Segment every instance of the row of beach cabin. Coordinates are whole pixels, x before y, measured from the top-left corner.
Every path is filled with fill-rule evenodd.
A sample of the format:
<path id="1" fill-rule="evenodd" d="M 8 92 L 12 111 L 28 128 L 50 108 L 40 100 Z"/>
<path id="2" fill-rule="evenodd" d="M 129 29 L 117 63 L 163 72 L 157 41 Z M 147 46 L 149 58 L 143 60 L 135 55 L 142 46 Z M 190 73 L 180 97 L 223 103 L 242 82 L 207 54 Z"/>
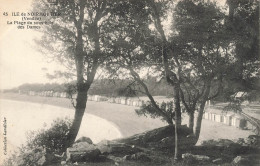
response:
<path id="1" fill-rule="evenodd" d="M 144 103 L 144 101 L 142 100 L 130 98 L 109 98 L 109 102 L 111 103 L 124 104 L 122 105 L 136 106 L 138 107 L 139 105 L 139 107 L 143 105 Z"/>
<path id="2" fill-rule="evenodd" d="M 114 103 L 126 105 L 139 107 L 143 105 L 144 103 L 144 101 L 139 99 L 133 98 L 124 98 L 120 97 L 116 98 L 114 97 L 108 98 L 103 96 L 97 95 L 88 95 L 88 99 L 89 101 L 93 101 L 100 102 L 107 101 L 111 103 Z M 32 91 L 28 91 L 30 92 L 24 93 L 32 96 L 37 96 L 52 97 L 67 98 L 71 97 L 65 92 L 61 92 L 47 91 L 38 92 Z M 76 94 L 73 94 L 72 97 L 73 98 L 75 99 L 76 98 Z"/>
<path id="3" fill-rule="evenodd" d="M 34 91 L 30 91 L 29 90 L 28 95 L 33 96 L 37 96 L 52 97 L 58 97 L 63 98 L 67 98 L 70 96 L 65 92 L 61 92 L 47 91 L 36 92 Z M 23 92 L 19 92 L 20 94 Z"/>
<path id="4" fill-rule="evenodd" d="M 95 95 L 89 95 L 88 98 L 88 100 L 92 101 L 96 101 L 98 102 L 103 101 L 107 101 L 111 103 L 121 104 L 124 105 L 135 106 L 139 107 L 137 106 L 142 106 L 144 103 L 144 101 L 142 100 L 130 98 L 123 98 L 117 97 L 119 98 L 112 97 L 108 98 L 103 96 Z"/>
<path id="5" fill-rule="evenodd" d="M 244 129 L 249 129 L 253 130 L 255 127 L 244 118 L 240 115 L 236 113 L 230 112 L 223 112 L 220 110 L 215 109 L 211 109 L 206 111 L 205 112 L 203 116 L 204 119 L 208 120 L 225 124 L 229 126 L 233 126 L 237 128 Z"/>

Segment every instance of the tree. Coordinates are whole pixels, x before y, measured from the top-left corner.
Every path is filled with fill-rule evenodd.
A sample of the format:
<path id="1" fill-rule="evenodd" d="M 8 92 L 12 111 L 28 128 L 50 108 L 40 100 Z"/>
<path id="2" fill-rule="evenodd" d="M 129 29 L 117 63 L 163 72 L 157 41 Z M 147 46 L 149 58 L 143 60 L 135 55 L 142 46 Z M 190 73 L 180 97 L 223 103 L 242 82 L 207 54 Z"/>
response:
<path id="1" fill-rule="evenodd" d="M 233 54 L 232 53 L 233 47 L 231 44 L 231 40 L 227 37 L 229 36 L 224 24 L 225 17 L 224 13 L 220 10 L 215 3 L 200 1 L 196 2 L 189 0 L 185 0 L 177 3 L 175 14 L 174 13 L 175 26 L 178 33 L 175 39 L 178 41 L 176 45 L 178 53 L 183 64 L 182 67 L 181 80 L 181 99 L 190 117 L 190 128 L 193 129 L 194 124 L 194 112 L 199 104 L 198 116 L 194 133 L 197 140 L 199 138 L 203 114 L 206 101 L 219 95 L 222 89 L 222 80 L 225 75 L 225 71 L 232 63 Z"/>
<path id="2" fill-rule="evenodd" d="M 64 150 L 74 142 L 80 127 L 81 121 L 85 111 L 87 99 L 88 91 L 93 82 L 98 68 L 105 60 L 106 56 L 110 55 L 106 45 L 109 38 L 105 32 L 107 28 L 109 28 L 108 24 L 111 20 L 109 17 L 109 11 L 113 2 L 102 0 L 92 0 L 88 1 L 82 0 L 71 0 L 57 1 L 57 4 L 53 5 L 49 4 L 48 1 L 43 0 L 41 1 L 34 2 L 34 9 L 43 13 L 49 12 L 47 13 L 54 12 L 59 13 L 58 17 L 53 16 L 45 17 L 46 20 L 51 22 L 41 30 L 43 34 L 41 39 L 37 41 L 43 52 L 52 56 L 63 64 L 72 72 L 76 73 L 76 88 L 77 94 L 74 119 L 68 135 L 68 139 Z"/>
<path id="3" fill-rule="evenodd" d="M 113 34 L 117 34 L 114 39 L 112 43 L 113 53 L 115 56 L 110 59 L 106 66 L 107 69 L 114 75 L 119 72 L 119 68 L 124 71 L 124 77 L 127 71 L 134 81 L 130 83 L 132 88 L 135 87 L 134 90 L 146 95 L 149 99 L 152 107 L 146 109 L 151 113 L 153 112 L 155 116 L 162 116 L 163 118 L 169 124 L 173 126 L 174 112 L 161 107 L 161 109 L 154 99 L 145 81 L 140 75 L 141 70 L 155 67 L 159 68 L 155 61 L 161 62 L 161 60 L 158 60 L 158 54 L 161 50 L 158 42 L 155 42 L 156 38 L 152 33 L 149 27 L 151 20 L 149 17 L 151 13 L 147 6 L 145 2 L 135 1 L 124 1 L 119 4 L 118 8 L 125 10 L 120 10 L 115 7 L 116 12 L 112 16 L 115 20 L 119 20 L 119 22 L 114 22 L 113 29 Z"/>
<path id="4" fill-rule="evenodd" d="M 162 3 L 155 2 L 154 0 L 147 0 L 148 3 L 151 11 L 151 17 L 152 15 L 154 25 L 160 37 L 160 39 L 162 43 L 162 51 L 161 55 L 164 73 L 164 75 L 168 84 L 172 86 L 173 90 L 174 107 L 175 117 L 175 151 L 174 160 L 178 161 L 181 157 L 181 153 L 179 151 L 178 142 L 179 144 L 178 133 L 178 129 L 180 128 L 181 122 L 181 116 L 180 95 L 180 78 L 181 66 L 180 62 L 178 58 L 174 53 L 174 49 L 168 46 L 170 46 L 170 42 L 167 38 L 164 30 L 162 24 L 162 17 L 167 14 L 167 10 L 166 9 L 164 13 L 162 9 L 164 8 L 164 7 Z M 172 65 L 169 64 L 172 63 Z"/>
<path id="5" fill-rule="evenodd" d="M 229 8 L 229 13 L 225 23 L 228 29 L 230 34 L 232 34 L 232 41 L 235 47 L 234 53 L 235 57 L 235 61 L 234 65 L 231 70 L 233 74 L 231 75 L 229 81 L 237 84 L 239 83 L 238 91 L 248 91 L 257 89 L 253 84 L 254 78 L 257 78 L 257 74 L 259 66 L 259 6 L 259 0 L 243 0 L 245 1 L 237 0 L 238 1 L 230 0 L 226 0 Z M 236 92 L 236 89 L 233 90 Z"/>
<path id="6" fill-rule="evenodd" d="M 127 2 L 123 2 L 120 8 L 124 9 L 122 13 L 118 12 L 115 18 L 121 20 L 118 25 L 114 26 L 114 29 L 118 35 L 114 42 L 114 53 L 118 58 L 111 60 L 107 66 L 113 65 L 113 67 L 110 71 L 115 71 L 120 68 L 122 68 L 129 73 L 137 84 L 142 88 L 142 92 L 147 95 L 156 113 L 163 117 L 171 125 L 173 120 L 172 111 L 169 117 L 164 110 L 159 107 L 153 98 L 147 86 L 139 74 L 140 68 L 154 66 L 157 68 L 163 68 L 164 74 L 168 83 L 173 87 L 174 97 L 174 108 L 175 134 L 176 138 L 175 143 L 176 150 L 175 155 L 175 160 L 180 158 L 178 151 L 178 131 L 177 131 L 181 124 L 181 116 L 179 92 L 180 87 L 178 79 L 176 74 L 170 70 L 167 54 L 173 51 L 168 48 L 169 43 L 162 28 L 161 21 L 161 17 L 166 14 L 167 10 L 166 6 L 172 1 L 165 1 L 156 3 L 152 1 L 131 1 Z M 159 35 L 152 35 L 153 33 L 149 27 L 151 23 L 155 24 Z M 177 59 L 175 59 L 176 63 L 179 63 Z M 156 39 L 159 42 L 155 42 Z"/>

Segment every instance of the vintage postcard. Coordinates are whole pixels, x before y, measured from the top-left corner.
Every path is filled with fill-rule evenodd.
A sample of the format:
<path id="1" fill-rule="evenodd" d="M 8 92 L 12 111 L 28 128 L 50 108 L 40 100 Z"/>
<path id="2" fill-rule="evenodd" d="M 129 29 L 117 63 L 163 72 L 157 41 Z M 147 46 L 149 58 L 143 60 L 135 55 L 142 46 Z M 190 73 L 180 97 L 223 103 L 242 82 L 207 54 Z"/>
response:
<path id="1" fill-rule="evenodd" d="M 260 111 L 259 0 L 83 0 L 0 0 L 0 162 L 1 166 L 90 165 L 97 166 L 118 165 L 122 166 L 219 165 L 236 165 L 255 166 L 260 165 Z"/>

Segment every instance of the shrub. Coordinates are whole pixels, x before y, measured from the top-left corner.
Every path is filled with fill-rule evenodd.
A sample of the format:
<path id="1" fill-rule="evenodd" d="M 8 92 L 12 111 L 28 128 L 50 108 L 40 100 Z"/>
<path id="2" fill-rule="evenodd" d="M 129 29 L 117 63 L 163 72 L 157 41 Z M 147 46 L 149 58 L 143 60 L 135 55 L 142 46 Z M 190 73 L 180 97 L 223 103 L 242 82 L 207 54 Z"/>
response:
<path id="1" fill-rule="evenodd" d="M 156 103 L 159 108 L 165 115 L 166 116 L 162 116 L 162 115 L 154 106 L 150 101 L 149 101 L 144 104 L 138 109 L 135 110 L 138 116 L 145 116 L 145 117 L 149 116 L 154 119 L 160 117 L 162 121 L 165 121 L 171 125 L 174 118 L 173 105 L 173 101 L 165 102 L 160 103 L 162 104 Z"/>
<path id="2" fill-rule="evenodd" d="M 18 165 L 34 165 L 36 166 L 45 164 L 48 162 L 53 162 L 53 160 L 55 160 L 54 154 L 60 154 L 64 151 L 65 147 L 65 142 L 67 138 L 72 121 L 69 118 L 61 119 L 58 118 L 52 122 L 51 127 L 47 129 L 43 129 L 36 131 L 31 131 L 27 133 L 27 140 L 26 144 L 19 147 L 19 151 L 12 155 L 9 159 L 5 161 L 4 166 Z"/>
<path id="3" fill-rule="evenodd" d="M 71 127 L 71 122 L 72 122 L 69 118 L 61 119 L 57 118 L 59 119 L 54 120 L 49 129 L 45 130 L 44 129 L 36 131 L 32 131 L 28 133 L 27 134 L 27 142 L 26 147 L 30 148 L 28 149 L 33 149 L 41 147 L 44 147 L 48 153 L 49 152 L 50 152 L 58 154 L 62 153 L 65 147 L 65 141 L 67 140 L 67 136 L 69 132 L 69 128 Z"/>

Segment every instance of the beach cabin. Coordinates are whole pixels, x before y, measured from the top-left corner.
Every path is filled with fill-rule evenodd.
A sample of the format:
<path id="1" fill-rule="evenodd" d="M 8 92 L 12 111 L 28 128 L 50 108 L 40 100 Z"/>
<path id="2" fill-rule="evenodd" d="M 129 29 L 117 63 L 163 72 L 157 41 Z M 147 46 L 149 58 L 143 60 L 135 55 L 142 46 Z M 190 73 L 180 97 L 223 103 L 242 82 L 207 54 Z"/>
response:
<path id="1" fill-rule="evenodd" d="M 108 101 L 108 98 L 104 96 L 100 96 L 100 100 L 98 101 Z"/>
<path id="2" fill-rule="evenodd" d="M 230 116 L 230 122 L 231 126 L 236 126 L 236 120 L 234 116 Z"/>
<path id="3" fill-rule="evenodd" d="M 144 103 L 144 101 L 143 100 L 139 100 L 138 102 L 138 106 L 141 107 Z"/>
<path id="4" fill-rule="evenodd" d="M 35 96 L 36 94 L 36 92 L 34 91 L 29 91 L 29 95 L 31 96 Z"/>
<path id="5" fill-rule="evenodd" d="M 93 95 L 88 95 L 88 99 L 89 101 L 93 101 L 94 98 Z"/>
<path id="6" fill-rule="evenodd" d="M 136 100 L 133 101 L 133 106 L 138 106 L 138 101 Z"/>
<path id="7" fill-rule="evenodd" d="M 220 123 L 221 121 L 221 115 L 220 114 L 216 114 L 215 117 L 215 121 Z"/>
<path id="8" fill-rule="evenodd" d="M 54 92 L 53 95 L 53 97 L 60 97 L 61 93 L 59 92 Z"/>
<path id="9" fill-rule="evenodd" d="M 126 105 L 127 104 L 127 100 L 125 98 L 121 98 L 121 104 Z"/>
<path id="10" fill-rule="evenodd" d="M 204 119 L 205 119 L 209 120 L 210 118 L 210 113 L 209 112 L 205 112 L 204 115 Z"/>
<path id="11" fill-rule="evenodd" d="M 46 96 L 49 97 L 53 97 L 53 91 L 46 91 Z"/>
<path id="12" fill-rule="evenodd" d="M 77 94 L 73 94 L 72 97 L 74 99 L 78 98 L 77 97 Z"/>
<path id="13" fill-rule="evenodd" d="M 127 101 L 127 105 L 129 105 L 130 107 L 131 99 L 127 99 L 126 103 Z"/>
<path id="14" fill-rule="evenodd" d="M 112 97 L 107 100 L 111 103 L 115 103 L 115 99 L 116 98 Z"/>
<path id="15" fill-rule="evenodd" d="M 232 122 L 234 124 L 233 120 L 234 121 L 233 119 L 235 118 L 233 118 L 234 114 L 227 113 L 224 118 L 224 123 L 227 125 L 232 126 Z"/>
<path id="16" fill-rule="evenodd" d="M 115 103 L 120 104 L 121 103 L 121 99 L 120 98 L 116 98 L 115 101 Z"/>
<path id="17" fill-rule="evenodd" d="M 248 128 L 247 127 L 247 121 L 248 120 L 244 119 L 245 118 L 240 115 L 238 115 L 234 118 L 236 118 L 236 127 L 242 129 Z"/>
<path id="18" fill-rule="evenodd" d="M 234 126 L 234 127 L 242 129 L 247 128 L 247 124 L 250 128 L 251 127 L 241 115 L 230 112 L 224 113 L 220 110 L 215 109 L 212 109 L 208 110 L 204 113 L 203 118 L 206 119 L 216 122 L 225 124 L 230 126 Z"/>
<path id="19" fill-rule="evenodd" d="M 66 92 L 61 92 L 61 93 L 60 97 L 63 98 L 68 98 L 68 96 Z"/>
<path id="20" fill-rule="evenodd" d="M 224 114 L 221 114 L 220 117 L 220 122 L 223 123 L 224 123 L 224 116 L 225 118 Z"/>
<path id="21" fill-rule="evenodd" d="M 101 101 L 101 96 L 97 95 L 94 95 L 94 101 L 99 102 Z"/>
<path id="22" fill-rule="evenodd" d="M 211 101 L 209 100 L 207 101 L 206 102 L 206 106 L 211 106 Z"/>

